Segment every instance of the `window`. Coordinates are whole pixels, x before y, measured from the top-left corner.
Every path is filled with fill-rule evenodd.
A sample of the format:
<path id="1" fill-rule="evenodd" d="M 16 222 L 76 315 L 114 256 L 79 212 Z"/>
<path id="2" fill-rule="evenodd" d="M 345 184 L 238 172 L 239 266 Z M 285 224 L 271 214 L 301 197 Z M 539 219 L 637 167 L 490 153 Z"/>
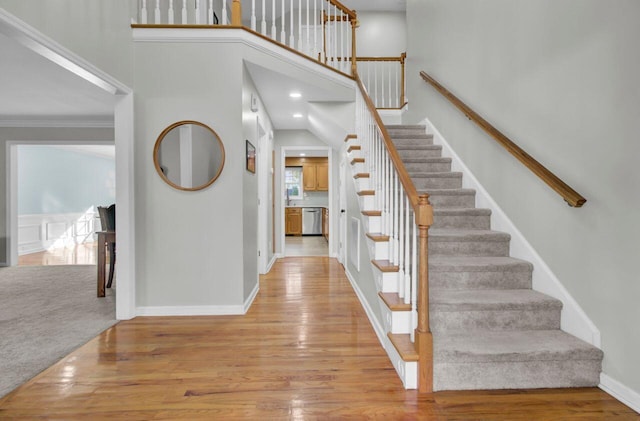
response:
<path id="1" fill-rule="evenodd" d="M 285 167 L 285 186 L 286 192 L 288 199 L 303 199 L 302 167 Z"/>

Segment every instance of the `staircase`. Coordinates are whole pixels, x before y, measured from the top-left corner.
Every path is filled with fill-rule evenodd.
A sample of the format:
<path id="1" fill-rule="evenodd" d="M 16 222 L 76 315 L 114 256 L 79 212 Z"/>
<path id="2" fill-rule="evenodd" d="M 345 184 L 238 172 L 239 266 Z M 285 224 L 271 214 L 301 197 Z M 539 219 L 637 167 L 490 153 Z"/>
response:
<path id="1" fill-rule="evenodd" d="M 433 337 L 433 390 L 581 387 L 598 385 L 603 354 L 600 350 L 560 330 L 561 301 L 532 290 L 532 264 L 509 256 L 510 235 L 490 230 L 490 209 L 475 209 L 475 190 L 462 188 L 462 173 L 451 172 L 451 158 L 441 157 L 442 147 L 433 144 L 433 136 L 425 134 L 425 126 L 386 126 L 391 138 L 417 190 L 421 193 L 427 193 L 434 210 L 434 222 L 429 230 L 430 326 Z M 349 148 L 353 174 L 359 190 L 374 270 L 377 274 L 381 307 L 388 335 L 395 348 L 390 354 L 395 367 L 407 387 L 415 375 L 417 355 L 408 337 L 412 329 L 411 307 L 399 297 L 395 278 L 399 269 L 387 260 L 389 237 L 378 234 L 380 212 L 371 207 L 376 201 L 366 200 L 374 194 L 367 182 L 367 174 L 363 172 L 364 158 L 359 155 L 358 139 L 350 138 Z M 394 361 L 400 355 L 401 361 Z"/>

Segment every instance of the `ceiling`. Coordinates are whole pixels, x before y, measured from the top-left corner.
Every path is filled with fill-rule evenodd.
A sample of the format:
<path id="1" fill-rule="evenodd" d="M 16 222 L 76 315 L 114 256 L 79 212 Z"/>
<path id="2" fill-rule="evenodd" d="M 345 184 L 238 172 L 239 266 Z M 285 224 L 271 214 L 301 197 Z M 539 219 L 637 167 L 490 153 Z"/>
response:
<path id="1" fill-rule="evenodd" d="M 89 120 L 105 122 L 112 121 L 115 102 L 115 96 L 111 94 L 27 48 L 0 32 L 0 78 L 0 125 L 3 121 L 30 120 L 56 120 L 60 121 L 71 120 Z"/>
<path id="2" fill-rule="evenodd" d="M 308 129 L 309 114 L 311 110 L 309 105 L 314 103 L 339 102 L 352 102 L 354 98 L 354 92 L 339 85 L 332 86 L 328 84 L 322 86 L 312 83 L 312 77 L 305 80 L 297 79 L 289 75 L 282 74 L 250 62 L 246 62 L 247 69 L 254 82 L 275 129 L 282 130 Z M 289 96 L 294 92 L 298 93 L 302 96 L 296 99 Z M 299 118 L 294 117 L 294 114 L 301 114 Z"/>

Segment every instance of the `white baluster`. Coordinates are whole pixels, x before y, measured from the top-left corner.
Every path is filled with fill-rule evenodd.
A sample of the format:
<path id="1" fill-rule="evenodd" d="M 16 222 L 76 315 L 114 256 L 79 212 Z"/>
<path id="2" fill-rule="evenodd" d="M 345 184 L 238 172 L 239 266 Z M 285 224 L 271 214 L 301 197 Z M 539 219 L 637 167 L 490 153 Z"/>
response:
<path id="1" fill-rule="evenodd" d="M 214 14 L 213 7 L 213 0 L 208 0 L 207 5 L 207 23 L 208 25 L 212 25 L 214 24 L 214 20 L 213 18 Z"/>
<path id="2" fill-rule="evenodd" d="M 326 60 L 325 49 L 326 51 L 326 38 L 324 35 L 326 32 L 326 28 L 324 20 L 324 4 L 325 0 L 320 0 L 321 8 L 321 12 L 320 17 L 321 25 L 323 36 L 323 43 L 320 47 L 320 51 L 321 59 L 320 61 L 324 63 Z"/>
<path id="3" fill-rule="evenodd" d="M 404 280 L 404 237 L 406 234 L 404 226 L 404 189 L 401 183 L 400 185 L 399 190 L 399 205 L 398 218 L 399 222 L 398 243 L 398 264 L 399 268 L 398 279 L 398 292 L 400 298 L 405 298 L 405 291 L 403 282 Z"/>
<path id="4" fill-rule="evenodd" d="M 286 20 L 285 9 L 285 0 L 282 0 L 282 7 L 281 26 L 282 24 L 281 31 L 280 41 L 282 44 L 286 44 L 286 33 L 285 24 Z"/>
<path id="5" fill-rule="evenodd" d="M 293 0 L 290 0 L 290 34 L 289 45 L 291 48 L 295 48 L 294 24 L 294 15 Z"/>
<path id="6" fill-rule="evenodd" d="M 395 102 L 396 106 L 396 108 L 400 108 L 403 104 L 400 104 L 400 99 L 401 95 L 399 89 L 399 77 L 398 73 L 399 67 L 396 62 L 395 71 L 394 85 L 396 88 L 396 93 L 395 91 L 396 98 Z"/>
<path id="7" fill-rule="evenodd" d="M 170 25 L 174 24 L 174 13 L 173 0 L 169 0 L 168 17 L 168 22 Z"/>
<path id="8" fill-rule="evenodd" d="M 261 34 L 266 36 L 267 34 L 266 12 L 266 9 L 265 0 L 262 0 L 262 11 L 261 30 Z"/>
<path id="9" fill-rule="evenodd" d="M 318 29 L 317 28 L 317 18 L 318 20 L 317 11 L 317 0 L 313 0 L 313 47 L 310 54 L 314 59 L 318 59 L 318 56 L 317 51 L 318 53 L 317 33 Z"/>
<path id="10" fill-rule="evenodd" d="M 411 287 L 410 264 L 410 237 L 411 233 L 410 229 L 411 219 L 410 204 L 408 196 L 405 199 L 405 243 L 404 250 L 405 254 L 404 263 L 405 269 L 404 276 L 405 304 L 409 304 L 411 301 L 411 292 L 410 285 Z"/>
<path id="11" fill-rule="evenodd" d="M 182 4 L 181 17 L 181 23 L 184 25 L 188 24 L 188 19 L 186 3 L 187 3 L 187 0 L 183 0 Z M 223 4 L 223 12 L 225 11 L 226 1 L 224 1 Z M 226 12 L 223 17 L 226 16 Z"/>
<path id="12" fill-rule="evenodd" d="M 344 37 L 344 23 L 343 21 L 344 15 L 342 10 L 340 10 L 340 56 L 342 61 L 341 62 L 341 70 L 344 71 L 346 64 L 346 58 L 344 52 L 344 46 L 345 42 Z"/>
<path id="13" fill-rule="evenodd" d="M 378 67 L 377 62 L 374 61 L 374 84 L 375 82 L 374 88 L 375 86 L 374 93 L 374 103 L 377 109 L 378 107 L 379 109 L 378 90 Z"/>
<path id="14" fill-rule="evenodd" d="M 227 0 L 222 0 L 222 24 L 224 25 L 228 25 L 229 23 L 229 19 L 227 16 Z M 184 17 L 185 12 L 186 13 L 186 9 L 184 9 L 185 11 L 182 12 Z M 185 0 L 184 0 L 182 1 L 187 1 Z"/>
<path id="15" fill-rule="evenodd" d="M 312 56 L 310 42 L 310 13 L 309 0 L 306 0 L 306 48 L 303 50 L 307 55 Z"/>
<path id="16" fill-rule="evenodd" d="M 389 96 L 389 101 L 388 108 L 392 108 L 393 107 L 392 98 L 392 77 L 391 75 L 392 71 L 392 67 L 394 63 L 395 62 L 389 62 L 389 76 L 388 80 Z"/>
<path id="17" fill-rule="evenodd" d="M 140 14 L 141 23 L 143 24 L 147 24 L 148 22 L 148 13 L 146 5 L 146 0 L 142 0 L 142 4 Z"/>
<path id="18" fill-rule="evenodd" d="M 415 340 L 414 333 L 415 335 L 415 329 L 417 326 L 417 274 L 418 272 L 417 267 L 418 263 L 417 258 L 417 227 L 414 222 L 412 225 L 413 233 L 412 249 L 411 292 L 412 320 L 411 337 L 411 341 L 414 342 Z"/>
<path id="19" fill-rule="evenodd" d="M 252 0 L 251 9 L 251 28 L 254 32 L 256 29 L 256 24 L 255 5 L 255 0 Z"/>
<path id="20" fill-rule="evenodd" d="M 154 12 L 154 23 L 157 24 L 161 24 L 160 4 L 160 0 L 156 0 L 156 4 Z"/>
<path id="21" fill-rule="evenodd" d="M 271 37 L 272 39 L 277 40 L 276 18 L 276 0 L 271 0 L 272 2 L 272 18 L 271 33 Z"/>
<path id="22" fill-rule="evenodd" d="M 301 0 L 298 0 L 298 51 L 303 52 L 304 50 L 303 44 L 302 29 L 302 7 Z"/>
<path id="23" fill-rule="evenodd" d="M 337 6 L 334 5 L 333 16 L 334 29 L 333 48 L 332 54 L 334 61 L 334 68 L 338 68 L 339 66 L 339 62 L 337 61 L 338 57 L 338 32 L 337 19 L 336 21 L 337 15 Z"/>
<path id="24" fill-rule="evenodd" d="M 196 0 L 195 5 L 195 24 L 198 25 L 201 23 L 201 19 L 200 12 L 201 8 L 200 7 L 200 0 Z"/>

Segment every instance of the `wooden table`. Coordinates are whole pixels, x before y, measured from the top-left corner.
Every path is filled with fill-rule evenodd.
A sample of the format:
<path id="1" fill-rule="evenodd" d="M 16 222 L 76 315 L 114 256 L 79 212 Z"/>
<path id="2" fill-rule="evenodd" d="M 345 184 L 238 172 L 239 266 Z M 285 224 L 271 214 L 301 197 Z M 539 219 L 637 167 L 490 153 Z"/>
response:
<path id="1" fill-rule="evenodd" d="M 97 297 L 105 297 L 105 277 L 106 255 L 107 243 L 114 242 L 116 241 L 116 235 L 115 231 L 101 231 L 97 232 L 96 231 L 98 244 L 97 257 Z M 109 257 L 113 259 L 113 256 Z"/>

